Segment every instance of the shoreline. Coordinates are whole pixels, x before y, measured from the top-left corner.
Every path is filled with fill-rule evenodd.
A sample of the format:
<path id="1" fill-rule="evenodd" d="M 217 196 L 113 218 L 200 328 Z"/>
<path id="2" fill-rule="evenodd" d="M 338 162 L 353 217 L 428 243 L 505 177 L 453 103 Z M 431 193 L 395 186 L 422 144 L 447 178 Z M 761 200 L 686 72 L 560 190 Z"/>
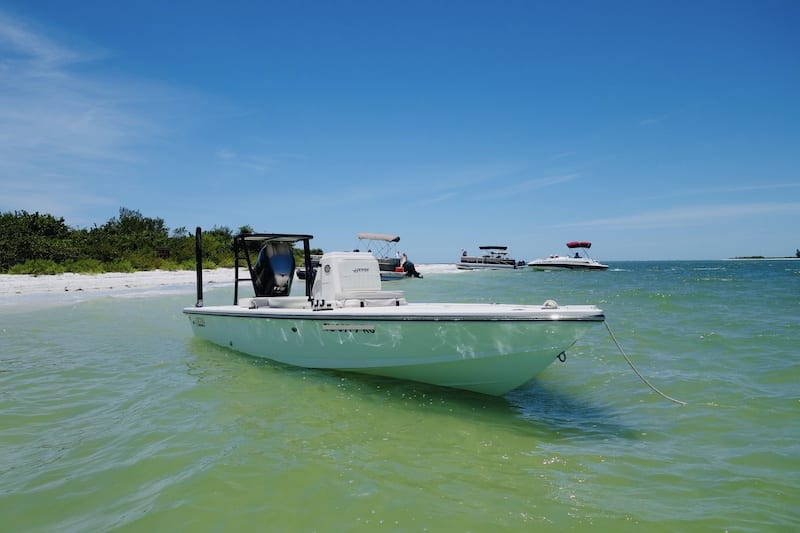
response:
<path id="1" fill-rule="evenodd" d="M 196 271 L 167 271 L 155 270 L 126 273 L 79 274 L 69 273 L 50 275 L 0 274 L 0 303 L 8 299 L 16 299 L 27 296 L 45 296 L 104 295 L 125 292 L 158 289 L 172 289 L 184 287 L 194 289 L 196 282 Z M 203 284 L 233 283 L 233 268 L 203 270 Z"/>
<path id="2" fill-rule="evenodd" d="M 68 302 L 89 297 L 97 297 L 119 295 L 151 294 L 155 292 L 172 292 L 178 290 L 192 293 L 196 288 L 196 270 L 169 271 L 155 270 L 124 273 L 82 274 L 70 273 L 50 275 L 11 274 L 0 274 L 0 306 L 13 305 L 30 300 Z M 203 269 L 203 287 L 234 285 L 234 268 L 229 268 Z M 418 265 L 422 273 L 456 271 L 455 265 Z"/>

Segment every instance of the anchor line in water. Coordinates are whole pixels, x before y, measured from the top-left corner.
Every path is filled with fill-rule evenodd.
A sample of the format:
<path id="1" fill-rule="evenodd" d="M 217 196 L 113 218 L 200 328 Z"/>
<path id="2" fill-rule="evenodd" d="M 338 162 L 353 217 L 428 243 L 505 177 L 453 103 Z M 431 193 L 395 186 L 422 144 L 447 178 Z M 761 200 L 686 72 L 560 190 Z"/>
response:
<path id="1" fill-rule="evenodd" d="M 604 321 L 604 324 L 611 337 L 611 338 L 626 361 L 631 368 L 642 381 L 652 390 L 666 399 L 675 403 L 682 405 L 687 405 L 687 402 L 675 399 L 667 395 L 658 389 L 653 385 L 640 373 L 626 354 L 606 321 Z"/>

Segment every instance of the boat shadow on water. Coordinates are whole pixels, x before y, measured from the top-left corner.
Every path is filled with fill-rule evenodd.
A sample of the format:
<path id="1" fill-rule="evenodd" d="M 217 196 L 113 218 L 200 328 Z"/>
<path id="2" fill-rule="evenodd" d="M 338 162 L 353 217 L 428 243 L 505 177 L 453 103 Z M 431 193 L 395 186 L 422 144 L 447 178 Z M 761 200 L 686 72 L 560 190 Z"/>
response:
<path id="1" fill-rule="evenodd" d="M 434 417 L 458 418 L 489 427 L 500 428 L 523 436 L 545 440 L 560 439 L 573 441 L 615 439 L 638 440 L 641 434 L 638 429 L 619 423 L 613 410 L 597 405 L 586 399 L 570 395 L 535 378 L 523 386 L 502 396 L 493 396 L 406 380 L 335 370 L 302 368 L 224 348 L 204 340 L 192 338 L 188 350 L 203 361 L 204 371 L 194 368 L 192 373 L 206 381 L 222 380 L 238 372 L 232 368 L 242 365 L 257 372 L 255 379 L 264 383 L 263 391 L 271 391 L 283 397 L 291 391 L 305 390 L 310 385 L 317 392 L 330 396 L 330 406 L 342 400 L 367 403 L 377 409 L 412 411 Z"/>
<path id="2" fill-rule="evenodd" d="M 505 395 L 505 399 L 518 418 L 540 426 L 548 431 L 554 431 L 565 438 L 590 440 L 616 438 L 639 440 L 642 430 L 617 422 L 618 413 L 610 409 L 593 403 L 587 399 L 570 395 L 536 378 L 522 387 Z"/>

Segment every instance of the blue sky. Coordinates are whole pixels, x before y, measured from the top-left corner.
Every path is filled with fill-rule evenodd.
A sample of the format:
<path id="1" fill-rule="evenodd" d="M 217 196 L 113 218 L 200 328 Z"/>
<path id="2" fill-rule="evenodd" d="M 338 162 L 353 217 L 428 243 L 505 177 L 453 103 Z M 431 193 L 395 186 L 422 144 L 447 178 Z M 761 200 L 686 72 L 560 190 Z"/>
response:
<path id="1" fill-rule="evenodd" d="M 602 260 L 721 259 L 741 255 L 791 256 L 800 245 L 800 8 L 797 1 L 429 1 L 217 2 L 0 1 L 0 211 L 38 211 L 64 217 L 71 227 L 92 227 L 118 215 L 120 206 L 163 219 L 169 228 L 250 225 L 260 232 L 310 232 L 324 250 L 353 249 L 360 231 L 400 234 L 402 248 L 414 262 L 455 262 L 462 247 L 474 252 L 482 244 L 507 244 L 513 256 L 528 260 L 565 250 L 567 240 L 592 240 L 592 255 Z"/>

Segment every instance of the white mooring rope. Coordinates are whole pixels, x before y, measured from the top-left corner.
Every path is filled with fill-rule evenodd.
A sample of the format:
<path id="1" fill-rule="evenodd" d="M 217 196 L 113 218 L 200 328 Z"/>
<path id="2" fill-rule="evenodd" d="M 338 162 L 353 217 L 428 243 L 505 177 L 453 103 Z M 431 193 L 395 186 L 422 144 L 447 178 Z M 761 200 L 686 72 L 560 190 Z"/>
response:
<path id="1" fill-rule="evenodd" d="M 604 323 L 613 341 L 616 345 L 620 352 L 634 372 L 635 372 L 640 379 L 654 391 L 666 399 L 681 405 L 687 405 L 687 402 L 680 401 L 667 395 L 659 390 L 654 386 L 639 372 L 625 353 L 606 321 Z"/>

